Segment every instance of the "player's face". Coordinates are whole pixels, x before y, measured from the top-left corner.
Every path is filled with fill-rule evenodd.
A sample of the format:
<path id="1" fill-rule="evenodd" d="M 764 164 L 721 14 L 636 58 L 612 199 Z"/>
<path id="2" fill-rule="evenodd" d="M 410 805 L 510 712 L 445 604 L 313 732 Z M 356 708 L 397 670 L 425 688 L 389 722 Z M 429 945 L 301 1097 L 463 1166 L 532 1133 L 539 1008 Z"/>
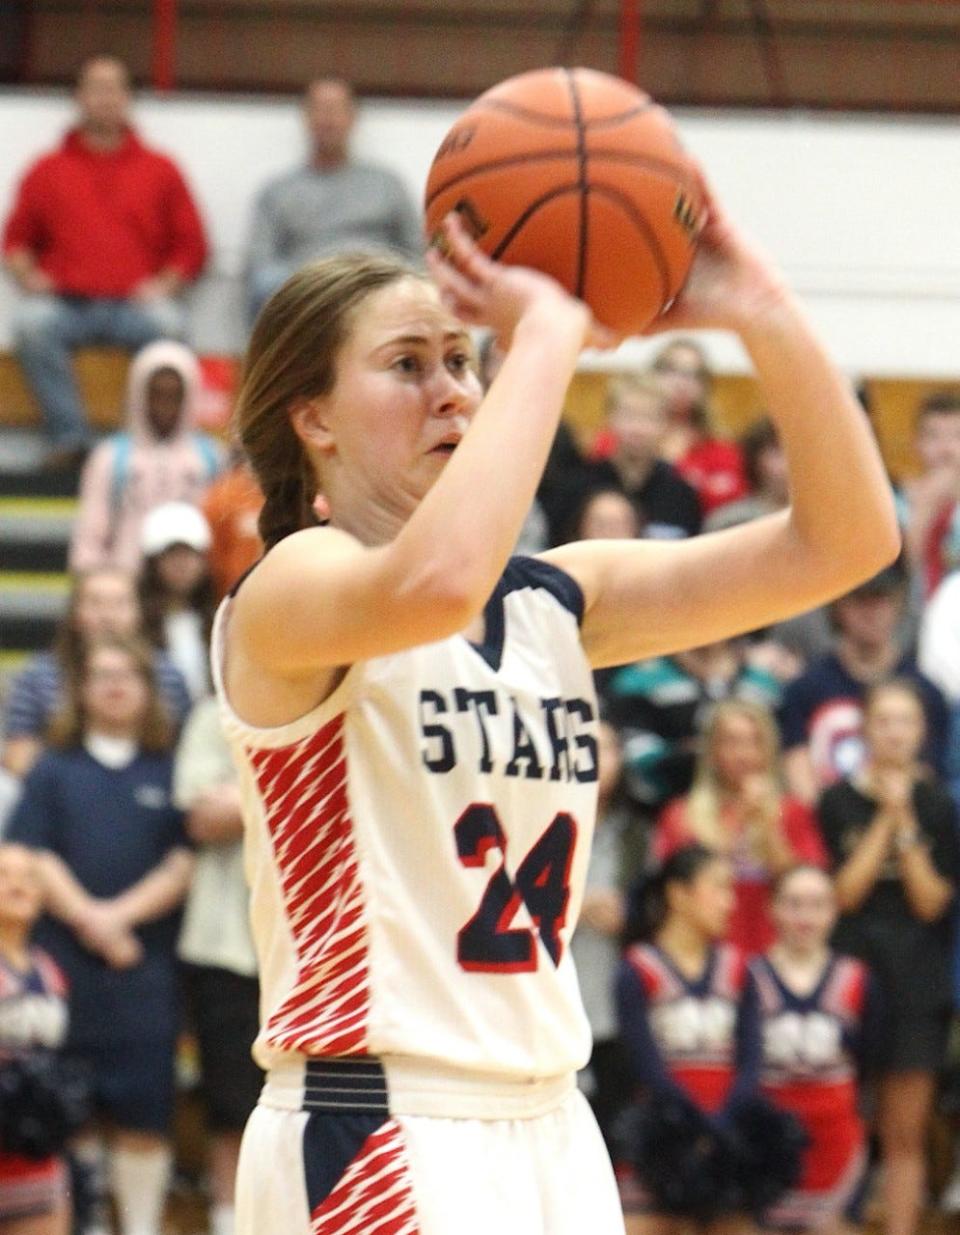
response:
<path id="1" fill-rule="evenodd" d="M 925 717 L 919 701 L 911 694 L 903 690 L 885 689 L 875 697 L 864 718 L 864 735 L 873 761 L 886 765 L 903 766 L 911 764 L 919 754 L 925 736 Z"/>
<path id="2" fill-rule="evenodd" d="M 611 492 L 599 494 L 589 502 L 583 513 L 578 531 L 579 539 L 632 539 L 638 535 L 638 520 L 636 511 L 631 502 L 625 496 Z"/>
<path id="3" fill-rule="evenodd" d="M 130 104 L 130 88 L 126 71 L 120 63 L 107 58 L 92 61 L 87 67 L 77 87 L 76 96 L 81 122 L 99 129 L 110 129 L 127 123 Z"/>
<path id="4" fill-rule="evenodd" d="M 434 285 L 416 278 L 405 278 L 368 296 L 357 311 L 351 333 L 336 358 L 336 383 L 331 394 L 311 402 L 309 415 L 321 455 L 340 472 L 350 501 L 371 502 L 391 514 L 406 517 L 431 486 L 465 434 L 481 397 L 481 386 L 472 366 L 472 345 L 466 329 L 442 307 Z"/>
<path id="5" fill-rule="evenodd" d="M 772 907 L 773 917 L 779 938 L 789 950 L 804 951 L 823 946 L 828 940 L 836 920 L 836 905 L 832 882 L 825 873 L 811 868 L 804 868 L 789 875 L 781 884 Z"/>
<path id="6" fill-rule="evenodd" d="M 726 858 L 717 858 L 702 867 L 694 878 L 682 891 L 682 898 L 678 905 L 707 939 L 718 940 L 725 937 L 735 902 L 734 879 L 732 865 Z"/>
<path id="7" fill-rule="evenodd" d="M 91 637 L 100 634 L 129 634 L 134 632 L 139 623 L 139 608 L 132 580 L 121 574 L 106 573 L 101 575 L 92 575 L 84 580 L 74 603 L 73 616 L 74 627 L 82 636 Z"/>
<path id="8" fill-rule="evenodd" d="M 610 415 L 610 424 L 617 437 L 619 449 L 627 458 L 642 460 L 654 459 L 657 455 L 667 427 L 666 406 L 655 394 L 637 393 L 623 394 Z"/>
<path id="9" fill-rule="evenodd" d="M 82 682 L 82 700 L 89 727 L 119 735 L 134 733 L 145 711 L 149 696 L 148 687 L 134 659 L 125 650 L 112 648 L 99 648 L 90 657 Z"/>
<path id="10" fill-rule="evenodd" d="M 960 472 L 960 408 L 955 414 L 929 413 L 922 418 L 918 426 L 916 440 L 916 446 L 924 472 L 929 471 L 947 469 Z"/>
<path id="11" fill-rule="evenodd" d="M 27 927 L 35 921 L 42 909 L 43 895 L 39 869 L 36 854 L 19 844 L 0 845 L 0 921 L 22 927 Z"/>
<path id="12" fill-rule="evenodd" d="M 715 773 L 723 786 L 735 791 L 747 777 L 767 770 L 768 760 L 763 735 L 754 719 L 750 716 L 731 713 L 718 720 L 712 742 L 712 755 Z"/>

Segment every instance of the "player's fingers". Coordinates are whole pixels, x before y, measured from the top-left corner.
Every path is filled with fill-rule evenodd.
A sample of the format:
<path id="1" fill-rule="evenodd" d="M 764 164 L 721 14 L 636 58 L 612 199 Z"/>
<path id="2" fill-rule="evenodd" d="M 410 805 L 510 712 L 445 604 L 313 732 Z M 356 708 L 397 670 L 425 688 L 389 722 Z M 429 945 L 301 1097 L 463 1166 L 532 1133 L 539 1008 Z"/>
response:
<path id="1" fill-rule="evenodd" d="M 480 312 L 482 298 L 474 284 L 464 276 L 444 257 L 435 251 L 427 252 L 426 260 L 432 276 L 438 288 L 442 302 L 459 317 L 465 320 L 475 320 Z"/>
<path id="2" fill-rule="evenodd" d="M 448 255 L 467 276 L 479 283 L 488 282 L 493 276 L 495 269 L 494 263 L 480 250 L 466 230 L 458 213 L 454 211 L 448 214 L 443 221 L 442 226 Z"/>

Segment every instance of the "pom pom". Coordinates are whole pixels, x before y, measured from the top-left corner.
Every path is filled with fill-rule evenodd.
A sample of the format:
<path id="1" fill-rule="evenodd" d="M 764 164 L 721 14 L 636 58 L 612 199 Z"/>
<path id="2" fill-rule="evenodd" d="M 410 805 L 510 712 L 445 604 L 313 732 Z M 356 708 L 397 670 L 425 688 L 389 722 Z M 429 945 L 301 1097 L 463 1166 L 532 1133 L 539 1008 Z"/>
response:
<path id="1" fill-rule="evenodd" d="M 4 1061 L 0 1066 L 0 1150 L 40 1160 L 60 1152 L 71 1135 L 84 1125 L 90 1114 L 88 1072 L 78 1062 L 64 1059 L 51 1052 L 39 1051 Z"/>
<path id="2" fill-rule="evenodd" d="M 734 1162 L 730 1145 L 722 1129 L 681 1094 L 659 1094 L 632 1108 L 626 1132 L 626 1155 L 652 1196 L 659 1212 L 690 1217 L 700 1222 L 706 1222 L 739 1209 L 739 1194 L 735 1185 Z"/>
<path id="3" fill-rule="evenodd" d="M 800 1181 L 803 1167 L 803 1154 L 809 1144 L 809 1136 L 795 1116 L 779 1108 L 761 1096 L 755 1095 L 738 1102 L 730 1112 L 729 1123 L 736 1162 L 735 1172 L 738 1187 L 742 1195 L 741 1208 L 755 1215 L 760 1215 Z"/>

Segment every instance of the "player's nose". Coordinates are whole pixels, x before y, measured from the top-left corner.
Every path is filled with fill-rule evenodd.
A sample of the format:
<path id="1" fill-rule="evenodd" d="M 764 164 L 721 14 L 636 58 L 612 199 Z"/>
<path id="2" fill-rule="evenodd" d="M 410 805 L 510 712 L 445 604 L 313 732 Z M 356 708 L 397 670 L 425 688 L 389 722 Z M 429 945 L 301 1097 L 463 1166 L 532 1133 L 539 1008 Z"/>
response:
<path id="1" fill-rule="evenodd" d="M 431 409 L 436 415 L 447 416 L 459 414 L 469 409 L 472 405 L 472 396 L 467 383 L 445 367 L 438 370 L 431 389 Z"/>

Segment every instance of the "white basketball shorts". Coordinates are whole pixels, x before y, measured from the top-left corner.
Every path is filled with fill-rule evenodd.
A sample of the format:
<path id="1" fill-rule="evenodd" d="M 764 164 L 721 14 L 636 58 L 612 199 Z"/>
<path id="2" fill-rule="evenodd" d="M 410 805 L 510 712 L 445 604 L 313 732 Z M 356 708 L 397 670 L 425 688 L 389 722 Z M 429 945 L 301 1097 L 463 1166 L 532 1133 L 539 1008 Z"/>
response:
<path id="1" fill-rule="evenodd" d="M 284 1075 L 273 1070 L 244 1133 L 237 1180 L 237 1235 L 624 1235 L 623 1219 L 609 1157 L 587 1102 L 570 1079 L 520 1083 L 404 1068 L 399 1061 L 308 1061 Z"/>

